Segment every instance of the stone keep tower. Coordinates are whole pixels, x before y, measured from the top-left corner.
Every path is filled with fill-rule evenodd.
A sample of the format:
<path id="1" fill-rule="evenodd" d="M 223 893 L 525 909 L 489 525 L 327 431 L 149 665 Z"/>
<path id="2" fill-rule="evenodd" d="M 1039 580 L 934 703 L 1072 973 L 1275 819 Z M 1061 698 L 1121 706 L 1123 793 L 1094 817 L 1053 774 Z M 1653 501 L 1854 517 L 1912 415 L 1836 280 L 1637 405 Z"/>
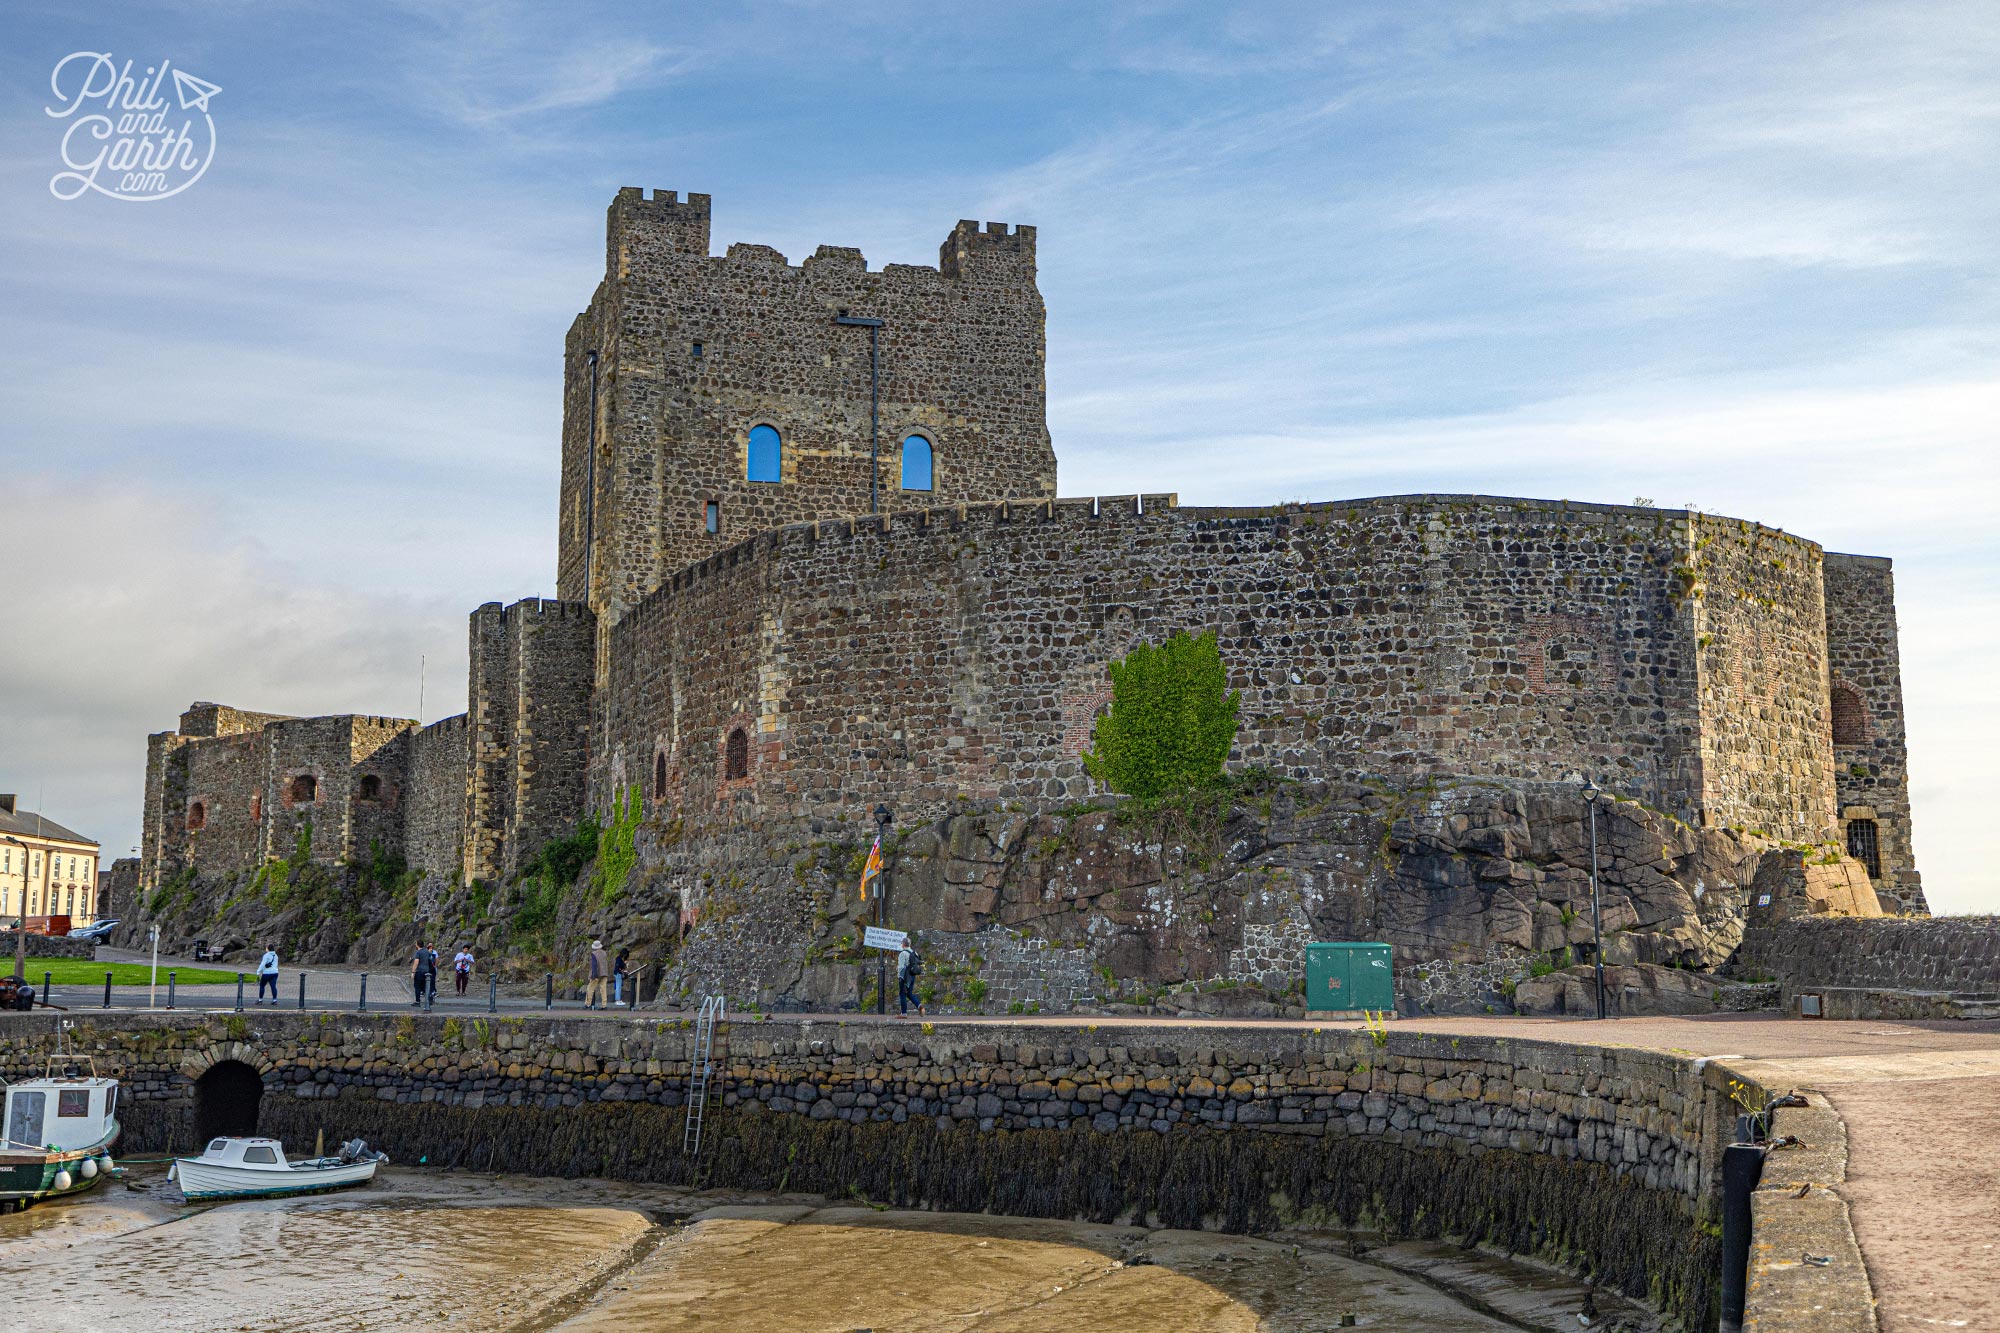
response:
<path id="1" fill-rule="evenodd" d="M 608 208 L 606 275 L 566 338 L 558 581 L 561 599 L 586 602 L 597 618 L 601 682 L 604 637 L 623 614 L 674 573 L 758 532 L 794 522 L 866 514 L 871 508 L 871 330 L 835 322 L 840 315 L 879 320 L 879 474 L 881 510 L 1056 495 L 1056 466 L 1045 418 L 1045 309 L 1037 286 L 1034 229 L 960 221 L 943 243 L 938 268 L 892 264 L 872 272 L 856 249 L 823 245 L 799 266 L 764 245 L 734 244 L 723 258 L 710 255 L 710 197 L 625 188 Z"/>

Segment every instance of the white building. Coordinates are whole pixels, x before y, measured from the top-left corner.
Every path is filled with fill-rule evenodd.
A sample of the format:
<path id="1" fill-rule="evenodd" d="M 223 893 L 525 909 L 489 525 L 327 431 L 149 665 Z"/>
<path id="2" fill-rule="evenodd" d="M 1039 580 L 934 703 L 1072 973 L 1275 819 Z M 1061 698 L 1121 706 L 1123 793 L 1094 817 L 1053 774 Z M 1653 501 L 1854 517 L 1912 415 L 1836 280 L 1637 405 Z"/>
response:
<path id="1" fill-rule="evenodd" d="M 0 921 L 10 928 L 18 916 L 69 915 L 73 928 L 91 924 L 95 919 L 99 893 L 97 872 L 99 844 L 34 812 L 18 810 L 15 794 L 0 793 Z"/>

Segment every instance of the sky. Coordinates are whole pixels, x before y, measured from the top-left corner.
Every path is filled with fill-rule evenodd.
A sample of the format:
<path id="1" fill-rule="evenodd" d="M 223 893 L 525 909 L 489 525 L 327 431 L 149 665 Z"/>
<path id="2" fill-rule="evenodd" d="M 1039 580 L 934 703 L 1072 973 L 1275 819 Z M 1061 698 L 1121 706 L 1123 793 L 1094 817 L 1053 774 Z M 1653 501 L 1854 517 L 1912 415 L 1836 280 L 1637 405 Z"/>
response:
<path id="1" fill-rule="evenodd" d="M 602 274 L 603 209 L 621 184 L 712 194 L 715 246 L 759 241 L 799 259 L 822 243 L 860 246 L 870 263 L 926 262 L 959 217 L 1035 224 L 1048 319 L 1048 413 L 1067 496 L 1177 490 L 1185 503 L 1250 503 L 1434 491 L 1700 506 L 1896 561 L 1917 854 L 1934 911 L 2000 911 L 1990 798 L 1999 774 L 2000 260 L 2000 8 L 1971 3 L 1640 3 L 1636 0 L 955 6 L 908 4 L 13 4 L 0 18 L 0 785 L 121 854 L 137 842 L 145 740 L 198 698 L 269 711 L 444 716 L 463 710 L 467 612 L 482 602 L 553 593 L 562 335 Z M 75 51 L 175 66 L 215 85 L 208 169 L 170 198 L 56 197 L 64 128 L 52 72 Z"/>

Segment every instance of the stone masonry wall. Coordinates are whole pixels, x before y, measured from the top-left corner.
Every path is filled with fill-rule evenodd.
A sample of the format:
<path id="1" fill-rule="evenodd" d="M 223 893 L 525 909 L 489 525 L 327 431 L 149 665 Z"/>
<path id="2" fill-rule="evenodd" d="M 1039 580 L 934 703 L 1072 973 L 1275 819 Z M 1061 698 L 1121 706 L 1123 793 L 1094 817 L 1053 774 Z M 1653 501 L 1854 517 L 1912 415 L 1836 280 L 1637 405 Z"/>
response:
<path id="1" fill-rule="evenodd" d="M 584 773 L 589 736 L 591 686 L 596 639 L 593 615 L 580 603 L 530 598 L 505 607 L 490 602 L 472 613 L 468 716 L 469 738 L 463 875 L 466 882 L 497 879 L 531 856 L 547 838 L 572 831 L 583 811 Z"/>
<path id="2" fill-rule="evenodd" d="M 461 871 L 468 770 L 467 764 L 468 720 L 462 713 L 426 727 L 412 735 L 408 784 L 406 789 L 404 855 L 410 867 L 446 876 Z"/>
<path id="3" fill-rule="evenodd" d="M 1697 630 L 1680 573 L 1694 540 L 1686 514 L 1495 498 L 1426 496 L 1248 510 L 1176 509 L 1166 496 L 969 507 L 792 527 L 745 542 L 676 576 L 613 631 L 604 746 L 593 757 L 592 808 L 605 810 L 613 791 L 668 774 L 656 801 L 694 821 L 791 818 L 864 824 L 871 805 L 887 801 L 909 823 L 937 817 L 955 796 L 1061 804 L 1093 791 L 1078 758 L 1108 693 L 1107 663 L 1178 630 L 1216 632 L 1232 686 L 1243 690 L 1242 723 L 1232 761 L 1312 781 L 1377 773 L 1410 780 L 1445 771 L 1558 782 L 1587 769 L 1613 790 L 1697 823 L 1710 800 L 1714 818 L 1800 838 L 1828 836 L 1831 809 L 1818 655 L 1799 639 L 1816 605 L 1780 604 L 1771 653 L 1802 655 L 1749 686 L 1724 673 L 1697 695 Z M 1754 643 L 1757 608 L 1730 607 L 1724 637 Z M 727 776 L 729 733 L 747 736 L 747 775 Z M 1729 733 L 1703 762 L 1704 727 Z"/>
<path id="4" fill-rule="evenodd" d="M 514 696 L 510 774 L 512 816 L 504 844 L 504 865 L 509 874 L 517 870 L 549 839 L 573 832 L 582 815 L 591 713 L 590 698 L 594 674 L 595 618 L 582 603 L 528 599 L 509 607 L 507 650 Z"/>
<path id="5" fill-rule="evenodd" d="M 1874 880 L 1878 894 L 1887 910 L 1920 913 L 1928 911 L 1915 861 L 1908 786 L 1906 742 L 1892 564 L 1885 558 L 1827 554 L 1824 575 L 1830 686 L 1834 707 L 1834 774 L 1842 830 L 1854 819 L 1872 819 L 1877 825 L 1880 875 Z"/>
<path id="6" fill-rule="evenodd" d="M 269 785 L 268 750 L 261 730 L 192 741 L 179 751 L 186 764 L 187 782 L 179 816 L 184 832 L 181 838 L 187 862 L 206 873 L 225 873 L 240 866 L 260 864 L 265 854 L 263 807 Z M 202 827 L 194 828 L 197 804 L 200 808 Z"/>
<path id="7" fill-rule="evenodd" d="M 30 959 L 41 958 L 90 959 L 94 957 L 96 945 L 91 941 L 44 935 L 30 932 L 25 940 L 25 956 Z M 11 930 L 0 931 L 0 974 L 12 975 L 11 959 L 17 946 L 16 933 Z M 30 980 L 39 984 L 42 977 L 31 968 L 26 972 Z"/>
<path id="8" fill-rule="evenodd" d="M 943 244 L 938 268 L 896 264 L 872 271 L 851 247 L 824 246 L 798 266 L 764 245 L 736 244 L 722 258 L 709 255 L 709 196 L 623 189 L 608 208 L 606 278 L 567 338 L 558 587 L 563 598 L 587 601 L 609 625 L 675 572 L 764 529 L 870 511 L 870 331 L 833 323 L 838 313 L 879 319 L 882 509 L 1055 495 L 1055 462 L 1045 421 L 1044 307 L 1036 285 L 1034 228 L 960 221 Z M 748 432 L 760 423 L 778 429 L 783 442 L 780 483 L 746 480 Z M 934 450 L 933 490 L 901 491 L 901 442 L 915 430 L 928 435 Z M 706 531 L 705 504 L 719 504 L 720 532 Z"/>
<path id="9" fill-rule="evenodd" d="M 1731 1119 L 1723 1069 L 1670 1054 L 1476 1038 L 1273 1028 L 931 1026 L 895 1029 L 825 1021 L 727 1023 L 719 1034 L 703 1179 L 715 1187 L 862 1190 L 888 1202 L 1063 1216 L 1135 1216 L 1174 1226 L 1368 1225 L 1395 1234 L 1457 1235 L 1566 1261 L 1697 1326 L 1708 1314 L 1715 1250 L 1699 1227 L 1714 1211 L 1720 1148 Z M 298 1142 L 363 1133 L 407 1161 L 424 1153 L 443 1166 L 688 1181 L 695 1167 L 679 1151 L 692 1034 L 680 1024 L 258 1014 L 250 1017 L 80 1018 L 71 1040 L 125 1083 L 126 1151 L 189 1146 L 196 1078 L 223 1060 L 249 1063 L 266 1083 L 258 1128 Z M 0 1074 L 25 1071 L 48 1039 L 40 1032 L 0 1047 Z"/>
<path id="10" fill-rule="evenodd" d="M 1802 539 L 1741 520 L 1700 513 L 1689 518 L 1690 556 L 1685 580 L 1697 634 L 1701 687 L 1702 808 L 1714 823 L 1762 830 L 1779 839 L 1818 841 L 1834 832 L 1832 760 L 1825 688 L 1827 647 L 1820 548 Z"/>
<path id="11" fill-rule="evenodd" d="M 1768 925 L 1750 925 L 1729 967 L 1733 975 L 1775 979 L 1781 982 L 1787 998 L 1796 990 L 1831 987 L 1955 992 L 1978 995 L 2000 995 L 2000 917 L 1902 918 L 1851 918 L 1805 917 Z"/>

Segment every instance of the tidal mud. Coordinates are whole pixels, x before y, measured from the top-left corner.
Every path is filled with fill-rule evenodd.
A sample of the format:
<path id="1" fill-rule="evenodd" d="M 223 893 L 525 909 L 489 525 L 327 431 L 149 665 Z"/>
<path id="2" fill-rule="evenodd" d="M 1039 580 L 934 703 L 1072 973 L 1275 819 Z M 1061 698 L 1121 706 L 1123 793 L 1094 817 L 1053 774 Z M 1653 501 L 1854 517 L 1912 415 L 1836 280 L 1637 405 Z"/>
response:
<path id="1" fill-rule="evenodd" d="M 510 1333 L 612 1329 L 914 1333 L 1016 1333 L 1066 1327 L 1133 1333 L 1181 1330 L 1277 1333 L 1334 1327 L 1350 1311 L 1361 1328 L 1465 1331 L 1574 1327 L 1584 1290 L 1557 1274 L 1454 1248 L 1393 1245 L 1370 1252 L 1357 1238 L 1313 1233 L 1267 1237 L 894 1209 L 815 1196 L 737 1195 L 597 1180 L 559 1180 L 387 1168 L 373 1188 L 320 1198 L 185 1206 L 159 1169 L 141 1167 L 93 1196 L 0 1219 L 0 1321 L 12 1327 L 62 1327 L 67 1333 L 370 1330 L 435 1327 Z M 1644 1311 L 1605 1300 L 1636 1329 L 1654 1327 Z"/>

